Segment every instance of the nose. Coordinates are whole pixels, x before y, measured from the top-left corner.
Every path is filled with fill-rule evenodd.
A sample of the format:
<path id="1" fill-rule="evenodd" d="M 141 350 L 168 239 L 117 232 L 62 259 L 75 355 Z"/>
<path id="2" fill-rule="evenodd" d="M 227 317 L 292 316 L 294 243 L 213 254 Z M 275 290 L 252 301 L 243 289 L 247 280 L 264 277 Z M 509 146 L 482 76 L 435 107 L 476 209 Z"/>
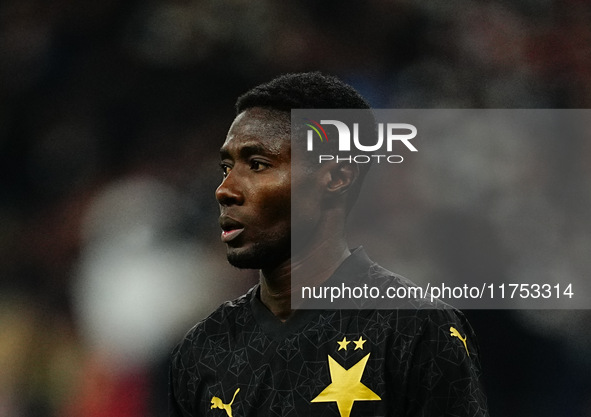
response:
<path id="1" fill-rule="evenodd" d="M 241 205 L 243 202 L 243 196 L 240 190 L 238 178 L 234 172 L 230 171 L 215 191 L 215 195 L 216 199 L 220 205 L 228 206 L 233 205 Z"/>

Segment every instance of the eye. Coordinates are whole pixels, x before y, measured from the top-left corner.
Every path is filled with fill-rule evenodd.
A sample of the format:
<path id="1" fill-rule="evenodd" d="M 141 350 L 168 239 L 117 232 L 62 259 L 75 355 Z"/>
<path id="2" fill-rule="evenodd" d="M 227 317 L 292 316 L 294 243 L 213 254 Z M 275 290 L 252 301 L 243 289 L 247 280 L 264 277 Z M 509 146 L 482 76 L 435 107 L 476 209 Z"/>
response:
<path id="1" fill-rule="evenodd" d="M 228 163 L 222 162 L 219 165 L 222 171 L 222 174 L 224 178 L 227 177 L 227 176 L 232 168 Z"/>
<path id="2" fill-rule="evenodd" d="M 254 159 L 250 161 L 250 169 L 256 172 L 262 171 L 268 168 L 270 166 L 267 163 Z"/>

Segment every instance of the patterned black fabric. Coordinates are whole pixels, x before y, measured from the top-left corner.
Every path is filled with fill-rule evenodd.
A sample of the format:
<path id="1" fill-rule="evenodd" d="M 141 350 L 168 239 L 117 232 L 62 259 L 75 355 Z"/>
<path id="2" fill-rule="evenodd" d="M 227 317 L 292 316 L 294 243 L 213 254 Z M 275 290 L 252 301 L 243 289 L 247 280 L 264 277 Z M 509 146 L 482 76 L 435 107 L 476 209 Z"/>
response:
<path id="1" fill-rule="evenodd" d="M 486 399 L 479 382 L 480 369 L 477 344 L 473 331 L 461 312 L 445 305 L 432 308 L 384 310 L 298 310 L 283 324 L 258 299 L 258 285 L 246 294 L 233 302 L 225 303 L 206 319 L 196 325 L 173 351 L 170 372 L 170 416 L 231 416 L 341 416 L 487 416 Z M 357 250 L 344 262 L 340 271 L 366 270 L 366 280 L 377 278 L 399 285 L 396 281 L 399 277 L 379 267 L 370 261 L 362 250 Z"/>

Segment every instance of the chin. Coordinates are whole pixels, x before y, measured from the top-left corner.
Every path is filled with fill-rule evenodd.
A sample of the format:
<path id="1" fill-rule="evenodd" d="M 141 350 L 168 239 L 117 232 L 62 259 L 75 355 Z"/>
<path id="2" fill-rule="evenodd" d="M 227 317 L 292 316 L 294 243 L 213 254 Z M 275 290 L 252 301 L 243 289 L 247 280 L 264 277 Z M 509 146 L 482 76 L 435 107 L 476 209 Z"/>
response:
<path id="1" fill-rule="evenodd" d="M 262 269 L 260 262 L 257 262 L 257 260 L 234 255 L 228 255 L 228 262 L 233 266 L 240 269 Z"/>
<path id="2" fill-rule="evenodd" d="M 289 248 L 287 251 L 287 256 L 285 255 L 285 251 L 278 250 L 278 246 L 266 246 L 256 245 L 249 249 L 228 248 L 227 257 L 228 262 L 233 266 L 240 269 L 271 269 L 275 267 L 285 260 L 289 258 Z"/>
<path id="3" fill-rule="evenodd" d="M 251 257 L 239 254 L 233 253 L 228 253 L 227 258 L 228 262 L 233 266 L 240 269 L 261 269 L 260 261 Z"/>

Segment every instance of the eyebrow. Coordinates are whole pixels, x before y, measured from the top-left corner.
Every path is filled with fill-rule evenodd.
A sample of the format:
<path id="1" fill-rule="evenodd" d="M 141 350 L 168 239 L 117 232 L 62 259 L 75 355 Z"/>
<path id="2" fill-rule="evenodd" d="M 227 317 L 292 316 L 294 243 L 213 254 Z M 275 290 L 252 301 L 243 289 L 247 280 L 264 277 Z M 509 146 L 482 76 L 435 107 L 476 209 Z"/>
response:
<path id="1" fill-rule="evenodd" d="M 247 144 L 239 148 L 238 153 L 241 158 L 246 158 L 250 156 L 258 154 L 261 155 L 266 155 L 273 156 L 278 155 L 278 152 L 272 150 L 262 145 L 257 143 Z M 226 148 L 222 147 L 220 150 L 220 157 L 223 159 L 233 159 L 230 153 Z"/>

